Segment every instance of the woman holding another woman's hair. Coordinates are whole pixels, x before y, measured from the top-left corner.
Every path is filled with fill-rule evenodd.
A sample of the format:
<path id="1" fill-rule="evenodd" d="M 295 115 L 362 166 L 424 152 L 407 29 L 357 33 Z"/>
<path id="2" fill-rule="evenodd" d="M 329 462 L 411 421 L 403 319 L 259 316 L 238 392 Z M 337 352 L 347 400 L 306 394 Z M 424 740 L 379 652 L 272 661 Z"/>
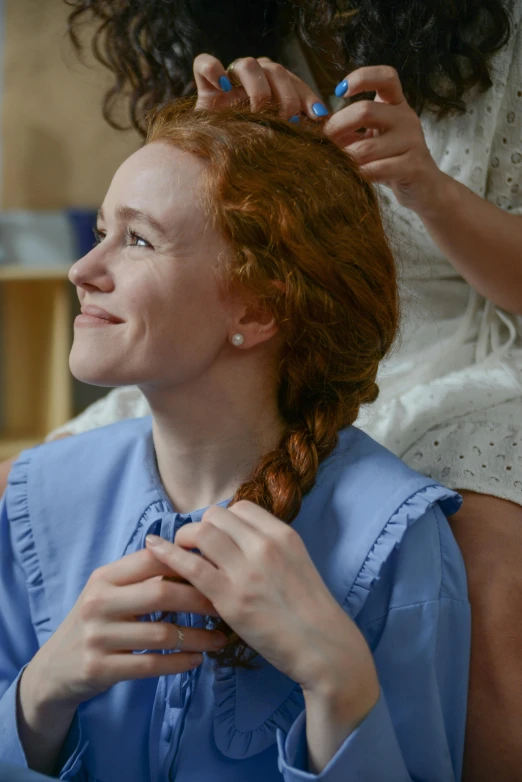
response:
<path id="1" fill-rule="evenodd" d="M 415 472 L 353 425 L 361 405 L 375 401 L 377 367 L 391 347 L 399 320 L 395 264 L 382 227 L 376 196 L 354 162 L 313 123 L 291 123 L 268 111 L 212 110 L 191 102 L 167 105 L 152 120 L 146 145 L 123 164 L 113 179 L 98 218 L 98 244 L 69 271 L 81 303 L 70 360 L 73 373 L 84 382 L 110 386 L 137 385 L 146 397 L 153 416 L 124 421 L 24 452 L 13 466 L 0 513 L 0 760 L 73 780 L 113 782 L 325 780 L 459 780 L 464 742 L 470 626 L 464 565 L 445 516 L 459 508 L 458 494 Z"/>

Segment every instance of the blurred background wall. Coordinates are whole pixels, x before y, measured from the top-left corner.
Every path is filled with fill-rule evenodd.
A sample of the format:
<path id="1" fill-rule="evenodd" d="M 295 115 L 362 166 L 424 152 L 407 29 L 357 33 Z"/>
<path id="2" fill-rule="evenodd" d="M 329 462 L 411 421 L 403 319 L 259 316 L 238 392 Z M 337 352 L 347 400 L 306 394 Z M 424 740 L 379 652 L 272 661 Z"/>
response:
<path id="1" fill-rule="evenodd" d="M 98 206 L 117 166 L 138 145 L 137 137 L 132 133 L 119 133 L 111 129 L 101 118 L 101 97 L 111 78 L 91 57 L 87 58 L 87 67 L 79 63 L 66 36 L 66 20 L 69 7 L 61 0 L 3 0 L 3 69 L 2 148 L 3 152 L 2 205 L 3 209 L 65 209 L 71 206 Z"/>
<path id="2" fill-rule="evenodd" d="M 102 201 L 115 169 L 141 142 L 135 131 L 119 132 L 109 127 L 101 117 L 101 99 L 111 77 L 89 54 L 83 63 L 79 62 L 66 35 L 66 21 L 69 8 L 62 0 L 0 0 L 0 419 L 0 457 L 14 446 L 40 438 L 47 429 L 79 411 L 107 390 L 88 387 L 71 380 L 65 360 L 72 331 L 72 320 L 76 312 L 76 293 L 66 279 L 67 268 L 83 251 L 78 230 L 82 217 L 89 220 Z"/>

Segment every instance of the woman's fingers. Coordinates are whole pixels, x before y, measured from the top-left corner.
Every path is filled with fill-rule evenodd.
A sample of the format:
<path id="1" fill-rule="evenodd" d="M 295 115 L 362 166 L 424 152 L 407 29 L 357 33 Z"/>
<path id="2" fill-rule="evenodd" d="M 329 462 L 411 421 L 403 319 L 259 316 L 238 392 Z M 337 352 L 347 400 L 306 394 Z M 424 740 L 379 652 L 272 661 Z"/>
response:
<path id="1" fill-rule="evenodd" d="M 103 582 L 118 586 L 138 583 L 158 575 L 171 577 L 179 575 L 160 562 L 146 548 L 125 556 L 120 559 L 97 568 L 89 578 L 90 583 Z"/>
<path id="2" fill-rule="evenodd" d="M 297 535 L 292 528 L 252 502 L 242 500 L 227 509 L 219 506 L 213 506 L 206 511 L 201 523 L 184 525 L 177 533 L 175 543 L 184 549 L 198 548 L 208 561 L 213 563 L 222 570 L 230 571 L 240 567 L 243 555 L 250 554 L 256 557 L 264 546 L 275 541 L 283 546 Z"/>
<path id="3" fill-rule="evenodd" d="M 329 115 L 329 111 L 320 98 L 309 86 L 293 73 L 288 72 L 290 79 L 294 83 L 301 105 L 301 111 L 310 118 L 315 120 L 324 118 Z"/>
<path id="4" fill-rule="evenodd" d="M 384 132 L 396 125 L 401 116 L 396 107 L 383 103 L 367 100 L 362 100 L 336 112 L 325 124 L 323 132 L 339 145 L 346 146 L 356 140 L 356 132 L 363 128 L 368 129 L 373 129 Z"/>
<path id="5" fill-rule="evenodd" d="M 407 152 L 410 147 L 409 139 L 407 135 L 392 131 L 381 136 L 371 137 L 367 137 L 350 144 L 346 145 L 346 149 L 361 167 L 370 162 L 399 156 Z"/>
<path id="6" fill-rule="evenodd" d="M 180 546 L 153 536 L 147 536 L 146 540 L 147 546 L 150 546 L 158 560 L 169 566 L 174 571 L 178 573 L 211 600 L 215 603 L 212 597 L 220 592 L 224 576 L 223 572 L 219 570 L 209 561 L 200 555 L 186 550 Z"/>
<path id="7" fill-rule="evenodd" d="M 272 61 L 268 58 L 262 57 L 257 60 L 263 68 L 272 90 L 272 100 L 281 107 L 280 114 L 286 119 L 298 118 L 300 114 L 304 114 L 313 119 L 324 116 L 329 113 L 320 99 L 309 86 L 298 77 L 279 64 Z"/>
<path id="8" fill-rule="evenodd" d="M 252 111 L 257 111 L 272 100 L 272 91 L 270 83 L 261 64 L 253 57 L 244 57 L 235 61 L 233 65 L 233 72 L 234 76 L 241 84 L 249 100 Z"/>
<path id="9" fill-rule="evenodd" d="M 185 672 L 191 670 L 200 665 L 203 660 L 202 653 L 190 653 L 162 654 L 113 654 L 107 657 L 104 666 L 104 673 L 106 680 L 117 682 L 121 681 L 157 677 Z"/>
<path id="10" fill-rule="evenodd" d="M 246 500 L 241 500 L 226 510 L 232 515 L 237 517 L 246 529 L 250 530 L 252 534 L 259 536 L 275 538 L 280 541 L 292 537 L 296 534 L 290 526 L 256 504 Z M 215 512 L 223 509 L 216 506 L 209 509 L 206 513 L 211 514 L 211 519 Z M 230 524 L 231 520 L 225 523 Z"/>
<path id="11" fill-rule="evenodd" d="M 404 155 L 376 160 L 361 166 L 361 172 L 369 180 L 383 184 L 390 184 L 396 179 L 398 171 L 403 171 L 406 175 L 410 174 L 406 170 L 404 162 Z"/>
<path id="12" fill-rule="evenodd" d="M 126 651 L 147 649 L 158 650 L 177 650 L 185 652 L 195 652 L 214 651 L 225 646 L 226 642 L 226 636 L 219 632 L 182 626 L 182 641 L 176 624 L 160 621 L 158 622 L 123 622 L 111 623 L 103 627 L 103 636 L 100 640 L 106 652 Z"/>
<path id="13" fill-rule="evenodd" d="M 396 70 L 390 66 L 367 66 L 356 70 L 349 74 L 336 88 L 336 93 L 339 97 L 350 98 L 365 92 L 376 92 L 378 101 L 396 105 L 404 102 L 405 98 L 399 76 Z M 343 93 L 341 85 L 347 84 Z"/>
<path id="14" fill-rule="evenodd" d="M 174 543 L 188 550 L 197 548 L 207 560 L 219 568 L 233 568 L 239 565 L 241 561 L 241 553 L 246 543 L 245 535 L 241 536 L 241 530 L 237 529 L 242 523 L 228 511 L 223 508 L 217 506 L 212 509 L 213 513 L 206 512 L 201 522 L 185 525 L 178 530 Z M 216 521 L 222 514 L 225 518 L 225 523 L 217 523 Z"/>
<path id="15" fill-rule="evenodd" d="M 258 62 L 262 68 L 271 91 L 271 101 L 275 103 L 279 106 L 279 113 L 283 118 L 288 119 L 298 116 L 303 109 L 300 98 L 295 85 L 288 71 L 281 65 L 272 61 L 267 58 L 259 58 Z"/>
<path id="16" fill-rule="evenodd" d="M 324 130 L 339 146 L 348 147 L 362 139 L 378 136 L 397 124 L 403 116 L 403 110 L 413 113 L 405 99 L 399 77 L 395 69 L 388 66 L 371 66 L 358 69 L 350 74 L 336 87 L 336 95 L 348 99 L 365 92 L 376 92 L 375 99 L 358 101 L 335 113 L 325 124 Z"/>
<path id="17" fill-rule="evenodd" d="M 198 95 L 209 91 L 230 92 L 232 88 L 230 81 L 222 64 L 218 59 L 211 55 L 204 53 L 198 55 L 195 59 L 193 65 L 193 71 L 198 93 Z"/>
<path id="18" fill-rule="evenodd" d="M 198 614 L 204 616 L 215 616 L 217 613 L 212 603 L 190 584 L 173 583 L 166 580 L 157 580 L 151 579 L 142 583 L 124 586 L 114 590 L 111 600 L 106 603 L 102 609 L 103 615 L 106 619 L 125 618 L 143 615 L 159 611 L 168 613 L 179 612 Z"/>
<path id="19" fill-rule="evenodd" d="M 244 90 L 233 86 L 221 62 L 210 54 L 200 54 L 194 59 L 193 69 L 197 90 L 197 100 L 196 107 L 202 109 L 223 109 L 231 106 L 238 101 L 245 100 L 247 96 Z"/>
<path id="20" fill-rule="evenodd" d="M 317 95 L 300 79 L 281 65 L 265 57 L 258 58 L 248 57 L 240 58 L 232 64 L 233 78 L 218 59 L 208 54 L 199 54 L 194 61 L 194 73 L 198 94 L 197 108 L 223 108 L 245 100 L 249 100 L 251 111 L 257 111 L 270 102 L 279 106 L 281 116 L 286 119 L 297 119 L 301 113 L 315 119 L 328 116 L 328 111 Z M 240 85 L 235 85 L 236 80 Z"/>

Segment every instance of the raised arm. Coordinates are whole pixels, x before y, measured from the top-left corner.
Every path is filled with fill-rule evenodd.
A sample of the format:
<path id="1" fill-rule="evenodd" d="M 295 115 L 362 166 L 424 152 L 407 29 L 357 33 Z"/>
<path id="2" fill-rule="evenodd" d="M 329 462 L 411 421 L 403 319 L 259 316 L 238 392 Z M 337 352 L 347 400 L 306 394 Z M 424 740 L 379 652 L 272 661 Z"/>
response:
<path id="1" fill-rule="evenodd" d="M 434 241 L 454 267 L 478 292 L 506 311 L 522 314 L 522 265 L 520 248 L 522 244 L 522 215 L 510 213 L 478 196 L 468 188 L 440 170 L 429 152 L 419 118 L 406 101 L 397 72 L 388 66 L 358 68 L 338 86 L 343 98 L 349 98 L 367 92 L 376 91 L 377 99 L 359 101 L 339 111 L 326 123 L 325 132 L 357 159 L 367 177 L 391 188 L 400 204 L 418 214 Z M 513 95 L 522 78 L 522 61 L 519 42 L 515 41 L 516 60 L 512 65 L 512 71 L 509 77 Z M 513 165 L 513 184 L 522 183 L 522 167 Z M 366 127 L 364 136 L 356 131 Z"/>

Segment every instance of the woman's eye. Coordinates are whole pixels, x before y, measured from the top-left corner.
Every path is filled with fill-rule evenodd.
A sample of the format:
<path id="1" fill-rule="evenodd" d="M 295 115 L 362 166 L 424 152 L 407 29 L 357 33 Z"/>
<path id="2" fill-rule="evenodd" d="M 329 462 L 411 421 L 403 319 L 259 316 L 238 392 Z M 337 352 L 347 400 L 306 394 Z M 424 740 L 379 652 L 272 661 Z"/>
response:
<path id="1" fill-rule="evenodd" d="M 95 240 L 93 246 L 95 246 L 99 245 L 104 238 L 105 234 L 96 228 L 93 228 L 93 232 Z"/>
<path id="2" fill-rule="evenodd" d="M 128 230 L 126 235 L 130 246 L 152 248 L 152 245 L 146 240 L 138 234 L 133 231 Z M 95 240 L 93 247 L 98 245 L 106 238 L 106 233 L 94 227 L 93 230 Z"/>
<path id="3" fill-rule="evenodd" d="M 129 237 L 131 241 L 132 246 L 142 247 L 146 247 L 150 248 L 152 247 L 150 243 L 142 237 L 133 231 L 129 231 Z"/>

